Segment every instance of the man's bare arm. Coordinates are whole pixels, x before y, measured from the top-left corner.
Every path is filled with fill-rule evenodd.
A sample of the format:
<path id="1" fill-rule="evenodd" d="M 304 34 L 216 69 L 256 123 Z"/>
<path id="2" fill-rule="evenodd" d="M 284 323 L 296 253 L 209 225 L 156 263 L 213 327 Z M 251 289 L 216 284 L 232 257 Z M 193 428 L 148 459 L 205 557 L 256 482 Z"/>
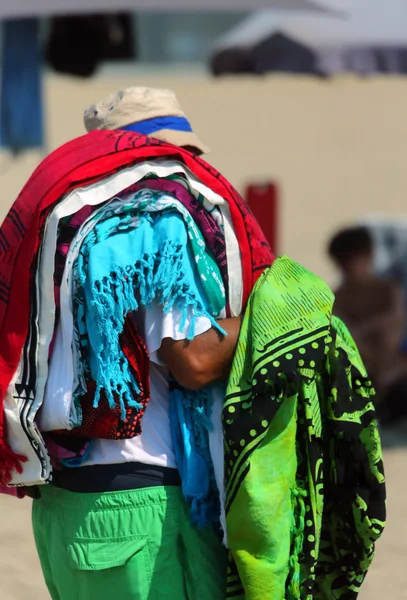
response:
<path id="1" fill-rule="evenodd" d="M 197 390 L 216 381 L 227 378 L 229 374 L 240 331 L 241 319 L 237 317 L 218 321 L 220 326 L 227 332 L 226 337 L 213 328 L 202 334 L 197 336 L 191 341 L 184 340 L 176 341 L 170 338 L 164 338 L 160 350 L 160 355 L 170 370 L 175 380 L 188 389 Z"/>

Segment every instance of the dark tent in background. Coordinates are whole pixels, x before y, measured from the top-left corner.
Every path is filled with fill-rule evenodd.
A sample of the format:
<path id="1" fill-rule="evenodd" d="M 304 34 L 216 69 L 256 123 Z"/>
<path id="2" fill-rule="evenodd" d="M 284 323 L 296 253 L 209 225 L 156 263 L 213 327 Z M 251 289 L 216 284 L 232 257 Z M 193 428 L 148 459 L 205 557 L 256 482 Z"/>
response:
<path id="1" fill-rule="evenodd" d="M 210 61 L 212 74 L 216 76 L 232 74 L 264 74 L 268 72 L 281 72 L 319 75 L 318 62 L 318 56 L 310 46 L 302 41 L 300 36 L 293 36 L 288 31 L 288 24 L 297 20 L 305 20 L 314 18 L 323 20 L 333 18 L 323 13 L 316 16 L 313 10 L 303 9 L 298 8 L 289 10 L 267 10 L 254 12 L 222 37 L 216 44 Z"/>
<path id="2" fill-rule="evenodd" d="M 379 0 L 337 0 L 335 4 L 345 11 L 335 15 L 314 15 L 295 12 L 287 13 L 268 11 L 256 12 L 217 42 L 211 58 L 211 67 L 214 75 L 229 74 L 233 72 L 250 73 L 283 72 L 330 76 L 342 73 L 353 73 L 361 75 L 387 74 L 407 74 L 407 0 L 387 0 L 386 4 Z M 282 53 L 282 46 L 286 50 L 289 60 Z M 237 71 L 235 57 L 239 57 Z M 236 70 L 230 70 L 229 64 Z"/>
<path id="3" fill-rule="evenodd" d="M 291 38 L 278 28 L 278 24 L 299 15 L 334 15 L 341 14 L 326 0 L 315 2 L 307 0 L 271 0 L 270 9 L 254 12 L 219 40 L 211 60 L 211 70 L 214 75 L 253 73 L 260 74 L 270 71 L 286 71 L 296 73 L 316 72 L 314 55 L 312 51 L 299 41 Z"/>
<path id="4" fill-rule="evenodd" d="M 221 50 L 214 55 L 211 60 L 211 73 L 216 76 L 227 74 L 264 74 L 268 72 L 283 72 L 297 74 L 319 74 L 318 67 L 318 59 L 314 52 L 303 44 L 292 39 L 283 33 L 277 32 L 249 49 L 241 48 L 234 48 Z"/>

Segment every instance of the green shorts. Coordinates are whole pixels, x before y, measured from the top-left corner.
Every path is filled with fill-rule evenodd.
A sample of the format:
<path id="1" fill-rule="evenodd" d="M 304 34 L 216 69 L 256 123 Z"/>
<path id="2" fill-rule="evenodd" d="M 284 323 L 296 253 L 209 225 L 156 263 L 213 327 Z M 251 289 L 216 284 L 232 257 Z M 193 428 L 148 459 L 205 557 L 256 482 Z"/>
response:
<path id="1" fill-rule="evenodd" d="M 86 494 L 72 493 L 49 485 L 41 488 L 41 498 L 33 502 L 33 525 L 35 539 L 46 583 L 53 600 L 224 600 L 226 587 L 226 552 L 213 531 L 195 529 L 190 523 L 188 509 L 178 487 L 156 487 L 130 491 Z"/>

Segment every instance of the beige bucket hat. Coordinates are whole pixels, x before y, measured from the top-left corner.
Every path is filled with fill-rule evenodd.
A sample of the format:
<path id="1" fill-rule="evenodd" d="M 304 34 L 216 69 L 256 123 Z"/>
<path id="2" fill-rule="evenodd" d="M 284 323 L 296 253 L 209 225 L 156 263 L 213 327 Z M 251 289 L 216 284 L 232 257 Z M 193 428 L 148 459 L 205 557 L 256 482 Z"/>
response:
<path id="1" fill-rule="evenodd" d="M 200 141 L 193 131 L 191 126 L 174 93 L 170 90 L 141 87 L 132 87 L 117 92 L 86 109 L 84 116 L 85 126 L 88 132 L 98 129 L 107 130 L 115 130 L 120 129 L 138 132 L 181 147 L 185 146 L 197 148 L 200 153 L 204 154 L 210 151 L 208 147 Z"/>

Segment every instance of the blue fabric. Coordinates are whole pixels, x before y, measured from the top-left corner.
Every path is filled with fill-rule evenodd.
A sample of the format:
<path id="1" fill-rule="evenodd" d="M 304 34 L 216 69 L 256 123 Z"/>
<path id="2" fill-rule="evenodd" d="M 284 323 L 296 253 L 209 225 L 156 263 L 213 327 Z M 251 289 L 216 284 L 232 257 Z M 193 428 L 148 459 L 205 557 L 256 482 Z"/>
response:
<path id="1" fill-rule="evenodd" d="M 3 22 L 3 46 L 1 62 L 0 119 L 0 146 L 9 149 L 14 153 L 18 153 L 26 149 L 42 147 L 44 142 L 43 123 L 43 114 L 41 76 L 41 58 L 39 50 L 38 37 L 39 24 L 38 19 L 11 19 Z"/>
<path id="2" fill-rule="evenodd" d="M 170 130 L 186 132 L 192 132 L 192 128 L 188 120 L 183 117 L 159 117 L 130 124 L 119 129 L 135 132 L 144 135 L 150 135 L 162 130 Z"/>
<path id="3" fill-rule="evenodd" d="M 215 479 L 209 444 L 209 432 L 211 428 L 210 416 L 212 411 L 213 401 L 212 389 L 208 387 L 197 391 L 186 390 L 173 381 L 170 387 L 170 421 L 172 438 L 177 465 L 181 478 L 183 494 L 191 509 L 191 519 L 194 525 L 201 527 L 219 527 L 220 501 Z"/>
<path id="4" fill-rule="evenodd" d="M 63 459 L 59 459 L 59 462 L 64 466 L 68 468 L 73 468 L 80 467 L 83 463 L 88 457 L 92 448 L 93 440 L 89 440 L 86 447 L 85 451 L 82 456 L 78 456 L 71 458 Z"/>
<path id="5" fill-rule="evenodd" d="M 84 241 L 78 260 L 78 277 L 84 293 L 85 303 L 85 319 L 78 322 L 79 335 L 89 340 L 88 359 L 91 379 L 96 381 L 95 406 L 98 406 L 101 390 L 105 391 L 110 407 L 115 405 L 114 395 L 118 395 L 124 419 L 127 406 L 141 408 L 133 398 L 140 392 L 120 347 L 119 339 L 127 313 L 138 309 L 139 305 L 147 306 L 156 298 L 166 312 L 176 305 L 183 313 L 181 328 L 185 324 L 189 307 L 193 308 L 194 318 L 191 322 L 188 338 L 193 339 L 196 316 L 206 316 L 217 326 L 214 320 L 201 302 L 195 271 L 188 246 L 188 233 L 182 217 L 175 210 L 161 213 L 140 213 L 136 227 L 131 212 L 110 217 L 98 223 Z"/>

